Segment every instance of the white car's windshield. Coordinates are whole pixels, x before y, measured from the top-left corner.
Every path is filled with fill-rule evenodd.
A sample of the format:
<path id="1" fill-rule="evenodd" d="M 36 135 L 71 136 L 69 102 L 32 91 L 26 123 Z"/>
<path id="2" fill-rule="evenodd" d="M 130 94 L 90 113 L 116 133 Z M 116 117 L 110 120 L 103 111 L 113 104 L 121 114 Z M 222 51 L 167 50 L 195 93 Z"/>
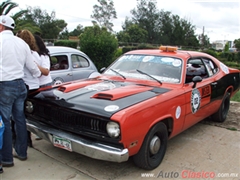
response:
<path id="1" fill-rule="evenodd" d="M 180 83 L 181 79 L 182 69 L 182 60 L 177 58 L 160 56 L 148 55 L 125 55 L 121 57 L 104 72 L 104 74 L 117 75 L 121 74 L 120 75 L 126 78 L 128 77 L 133 78 L 152 80 L 155 78 L 161 82 L 174 83 Z M 148 74 L 149 76 L 145 74 L 141 73 L 138 72 L 140 71 Z"/>

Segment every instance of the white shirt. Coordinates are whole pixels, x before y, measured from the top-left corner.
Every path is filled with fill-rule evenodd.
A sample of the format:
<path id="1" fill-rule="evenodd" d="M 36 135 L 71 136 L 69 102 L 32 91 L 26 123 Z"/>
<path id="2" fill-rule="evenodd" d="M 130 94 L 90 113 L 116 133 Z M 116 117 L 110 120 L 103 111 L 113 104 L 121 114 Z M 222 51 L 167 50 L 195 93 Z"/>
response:
<path id="1" fill-rule="evenodd" d="M 14 36 L 13 32 L 9 30 L 5 30 L 0 33 L 0 81 L 9 81 L 22 78 L 24 77 L 24 66 L 31 72 L 32 76 L 36 77 L 40 77 L 41 73 L 34 60 L 29 47 L 21 38 Z"/>
<path id="2" fill-rule="evenodd" d="M 50 60 L 49 56 L 45 55 L 41 55 L 40 58 L 40 64 L 38 65 L 42 66 L 42 67 L 47 69 L 50 70 Z M 42 75 L 39 79 L 40 86 L 43 85 L 50 83 L 52 83 L 52 79 L 50 73 L 47 75 L 48 76 Z"/>
<path id="3" fill-rule="evenodd" d="M 28 86 L 29 88 L 29 90 L 38 89 L 40 85 L 39 81 L 39 77 L 36 77 L 32 76 L 31 72 L 30 72 L 26 66 L 24 68 L 24 75 L 23 79 Z M 35 63 L 40 64 L 40 58 L 39 54 L 35 51 L 31 51 L 31 54 L 33 58 L 32 59 Z"/>

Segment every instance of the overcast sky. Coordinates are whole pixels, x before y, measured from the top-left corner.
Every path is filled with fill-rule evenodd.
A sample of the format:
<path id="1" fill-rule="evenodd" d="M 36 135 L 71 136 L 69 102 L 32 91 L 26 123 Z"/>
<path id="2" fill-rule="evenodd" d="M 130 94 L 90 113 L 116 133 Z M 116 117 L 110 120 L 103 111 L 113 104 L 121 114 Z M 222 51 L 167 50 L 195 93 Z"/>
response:
<path id="1" fill-rule="evenodd" d="M 173 15 L 178 15 L 182 18 L 186 19 L 191 22 L 191 24 L 196 26 L 196 33 L 198 34 L 202 33 L 204 28 L 204 33 L 210 37 L 210 41 L 221 40 L 234 40 L 240 38 L 240 0 L 219 1 L 211 0 L 205 1 L 201 0 L 197 1 L 189 0 L 167 0 L 169 1 L 161 0 L 157 0 L 157 6 L 159 10 L 170 11 Z M 79 23 L 85 27 L 86 26 L 92 25 L 91 21 L 92 21 L 91 17 L 90 17 L 93 11 L 93 7 L 95 4 L 99 5 L 98 0 L 79 0 L 59 1 L 43 0 L 39 1 L 27 0 L 13 0 L 11 1 L 19 4 L 19 8 L 14 8 L 14 12 L 20 9 L 25 9 L 29 6 L 34 7 L 38 7 L 42 10 L 46 10 L 49 14 L 55 10 L 57 19 L 63 19 L 68 25 L 67 27 L 69 31 L 71 31 L 76 28 Z M 115 9 L 117 13 L 117 20 L 113 21 L 114 25 L 113 29 L 117 32 L 122 30 L 122 24 L 124 21 L 126 16 L 131 17 L 131 10 L 137 7 L 137 0 L 113 0 Z"/>

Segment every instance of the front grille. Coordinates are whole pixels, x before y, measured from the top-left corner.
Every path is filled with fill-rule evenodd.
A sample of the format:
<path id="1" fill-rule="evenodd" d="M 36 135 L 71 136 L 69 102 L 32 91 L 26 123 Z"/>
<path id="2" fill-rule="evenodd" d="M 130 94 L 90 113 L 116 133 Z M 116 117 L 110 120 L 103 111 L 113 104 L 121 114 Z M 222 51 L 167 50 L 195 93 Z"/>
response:
<path id="1" fill-rule="evenodd" d="M 97 135 L 103 137 L 109 137 L 106 131 L 106 126 L 109 121 L 110 120 L 106 119 L 77 111 L 53 105 L 45 104 L 39 104 L 34 103 L 34 114 L 33 112 L 34 119 L 37 119 L 42 122 L 45 123 L 49 124 L 60 129 L 66 130 L 79 134 L 90 133 L 88 134 Z"/>

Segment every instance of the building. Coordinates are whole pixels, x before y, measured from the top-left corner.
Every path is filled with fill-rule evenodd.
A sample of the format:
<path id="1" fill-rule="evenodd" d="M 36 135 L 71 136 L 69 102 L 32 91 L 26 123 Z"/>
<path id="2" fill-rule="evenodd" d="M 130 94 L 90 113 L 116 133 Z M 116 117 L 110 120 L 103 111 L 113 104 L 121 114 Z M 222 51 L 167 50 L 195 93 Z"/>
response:
<path id="1" fill-rule="evenodd" d="M 229 42 L 229 48 L 232 48 L 234 45 L 233 41 L 225 40 L 217 40 L 213 42 L 212 43 L 212 47 L 217 50 L 224 50 L 224 48 L 227 42 L 228 44 Z"/>

